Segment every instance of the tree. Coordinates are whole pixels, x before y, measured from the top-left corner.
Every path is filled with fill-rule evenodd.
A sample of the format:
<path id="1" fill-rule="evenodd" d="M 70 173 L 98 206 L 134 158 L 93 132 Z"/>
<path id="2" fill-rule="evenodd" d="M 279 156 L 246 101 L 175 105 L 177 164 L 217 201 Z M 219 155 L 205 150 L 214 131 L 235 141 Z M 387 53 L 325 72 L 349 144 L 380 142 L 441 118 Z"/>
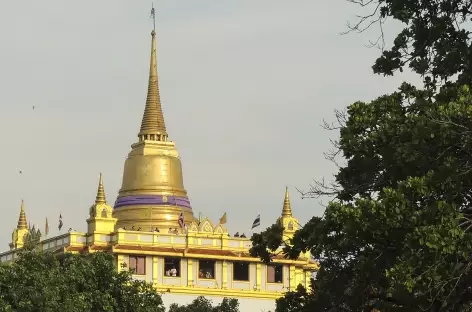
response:
<path id="1" fill-rule="evenodd" d="M 219 305 L 213 306 L 211 301 L 202 296 L 200 296 L 187 305 L 179 305 L 175 303 L 171 304 L 169 308 L 169 312 L 239 312 L 239 303 L 237 299 L 233 299 L 225 298 L 223 300 Z"/>
<path id="2" fill-rule="evenodd" d="M 339 168 L 333 184 L 317 183 L 302 195 L 309 197 L 332 194 L 333 198 L 322 217 L 314 217 L 300 230 L 282 251 L 288 258 L 296 258 L 300 253 L 309 250 L 320 262 L 321 267 L 311 293 L 299 290 L 287 294 L 283 300 L 277 302 L 277 311 L 395 311 L 472 311 L 471 238 L 472 221 L 471 206 L 472 173 L 471 158 L 472 127 L 471 60 L 470 33 L 466 28 L 471 16 L 471 1 L 382 0 L 362 1 L 352 0 L 366 7 L 374 6 L 373 13 L 361 18 L 351 29 L 361 32 L 373 22 L 383 27 L 383 23 L 389 19 L 399 20 L 407 26 L 398 34 L 391 49 L 384 51 L 373 67 L 375 73 L 390 75 L 407 66 L 424 77 L 425 90 L 419 90 L 405 83 L 393 94 L 382 96 L 369 103 L 357 102 L 349 106 L 346 114 L 337 112 L 338 125 L 327 128 L 340 130 L 340 137 L 328 159 L 335 161 L 340 154 L 347 162 Z M 264 232 L 253 236 L 252 255 L 269 262 L 272 255 L 281 244 L 281 227 L 274 225 Z M 311 298 L 302 306 L 285 304 L 292 298 Z M 441 90 L 435 87 L 442 84 Z M 381 34 L 377 43 L 383 39 Z"/>
<path id="3" fill-rule="evenodd" d="M 59 256 L 49 253 L 39 253 L 28 250 L 19 253 L 19 257 L 13 262 L 9 264 L 0 264 L 0 311 L 40 312 L 73 311 L 108 312 L 136 312 L 165 311 L 161 297 L 150 284 L 132 279 L 130 273 L 126 271 L 118 272 L 114 266 L 113 256 L 105 253 L 95 253 L 88 256 L 67 254 Z"/>
<path id="4" fill-rule="evenodd" d="M 335 199 L 328 206 L 322 218 L 314 217 L 301 229 L 284 249 L 285 255 L 293 259 L 308 249 L 320 262 L 320 271 L 314 284 L 315 291 L 309 309 L 325 311 L 370 311 L 374 308 L 384 311 L 457 311 L 458 307 L 470 304 L 472 292 L 468 284 L 471 280 L 470 267 L 471 236 L 470 199 L 472 183 L 471 150 L 472 138 L 469 130 L 472 125 L 472 94 L 467 86 L 460 88 L 455 97 L 446 102 L 429 100 L 429 93 L 404 84 L 399 92 L 378 98 L 370 103 L 357 102 L 349 107 L 346 126 L 342 127 L 339 147 L 347 160 L 347 165 L 339 170 L 336 178 L 340 188 Z M 270 262 L 270 254 L 281 244 L 280 227 L 274 225 L 265 232 L 253 236 L 252 254 Z M 306 311 L 294 309 L 284 311 Z"/>
<path id="5" fill-rule="evenodd" d="M 276 301 L 276 308 L 275 312 L 295 311 L 306 312 L 313 312 L 312 308 L 313 303 L 312 302 L 314 298 L 314 293 L 306 290 L 302 285 L 298 285 L 295 291 L 291 291 L 287 293 L 284 297 L 278 298 Z"/>
<path id="6" fill-rule="evenodd" d="M 402 71 L 406 66 L 423 77 L 428 87 L 435 83 L 451 81 L 451 77 L 457 77 L 457 83 L 470 85 L 472 81 L 472 63 L 471 59 L 472 51 L 470 32 L 470 18 L 472 14 L 472 0 L 466 0 L 347 0 L 370 10 L 370 14 L 364 15 L 353 24 L 349 26 L 351 31 L 362 32 L 373 25 L 379 25 L 380 35 L 372 44 L 385 48 L 383 24 L 392 19 L 402 23 L 404 27 L 397 35 L 391 48 L 383 51 L 381 56 L 377 59 L 373 67 L 375 73 L 387 75 L 393 75 L 396 70 Z"/>

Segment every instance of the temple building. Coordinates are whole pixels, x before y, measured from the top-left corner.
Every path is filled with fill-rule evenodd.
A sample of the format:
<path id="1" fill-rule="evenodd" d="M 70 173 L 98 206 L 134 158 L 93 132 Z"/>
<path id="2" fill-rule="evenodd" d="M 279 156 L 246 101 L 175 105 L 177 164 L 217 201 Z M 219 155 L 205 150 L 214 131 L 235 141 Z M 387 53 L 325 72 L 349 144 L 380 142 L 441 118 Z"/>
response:
<path id="1" fill-rule="evenodd" d="M 38 250 L 60 253 L 80 253 L 109 252 L 115 255 L 117 270 L 132 270 L 134 278 L 151 282 L 162 295 L 166 306 L 174 302 L 181 304 L 189 303 L 198 296 L 203 295 L 218 303 L 224 297 L 239 298 L 241 311 L 274 310 L 275 299 L 281 297 L 286 291 L 293 290 L 300 284 L 308 286 L 312 275 L 318 268 L 318 264 L 311 258 L 309 253 L 303 254 L 296 260 L 289 260 L 277 255 L 269 266 L 250 256 L 251 242 L 249 238 L 230 235 L 225 226 L 225 216 L 216 223 L 207 218 L 195 218 L 183 181 L 181 162 L 175 143 L 169 140 L 164 120 L 159 93 L 156 56 L 155 30 L 152 34 L 150 67 L 147 97 L 137 142 L 133 144 L 124 165 L 123 180 L 117 199 L 112 207 L 107 201 L 101 173 L 95 201 L 89 209 L 86 232 L 69 231 L 55 237 L 41 237 L 40 231 L 28 228 L 25 204 L 22 200 L 18 223 L 12 234 L 10 250 L 0 254 L 0 262 L 14 261 L 17 251 L 23 247 L 27 239 L 36 239 Z M 284 228 L 284 238 L 290 238 L 299 226 L 298 220 L 293 217 L 288 190 L 286 188 L 281 213 L 274 216 L 274 222 L 280 222 Z"/>

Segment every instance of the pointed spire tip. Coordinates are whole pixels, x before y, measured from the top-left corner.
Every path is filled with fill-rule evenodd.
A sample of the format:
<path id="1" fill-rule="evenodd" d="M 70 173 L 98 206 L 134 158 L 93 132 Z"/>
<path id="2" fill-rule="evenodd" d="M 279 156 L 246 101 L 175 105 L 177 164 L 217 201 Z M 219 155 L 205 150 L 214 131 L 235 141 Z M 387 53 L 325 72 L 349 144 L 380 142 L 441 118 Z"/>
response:
<path id="1" fill-rule="evenodd" d="M 285 194 L 284 198 L 284 202 L 283 206 L 282 215 L 284 217 L 292 217 L 292 213 L 290 199 L 289 195 L 288 186 L 286 186 Z"/>
<path id="2" fill-rule="evenodd" d="M 150 68 L 148 82 L 148 89 L 145 108 L 139 133 L 138 134 L 140 141 L 148 140 L 157 141 L 167 141 L 168 135 L 166 130 L 160 97 L 158 82 L 157 65 L 155 30 L 151 32 L 152 37 L 151 46 Z"/>
<path id="3" fill-rule="evenodd" d="M 99 183 L 98 187 L 97 192 L 95 203 L 98 204 L 105 204 L 106 202 L 106 197 L 103 184 L 103 180 L 102 173 L 100 173 L 99 179 Z"/>
<path id="4" fill-rule="evenodd" d="M 26 215 L 25 213 L 24 206 L 24 202 L 25 201 L 21 200 L 20 214 L 19 217 L 17 227 L 18 230 L 22 229 L 26 229 L 27 227 Z"/>

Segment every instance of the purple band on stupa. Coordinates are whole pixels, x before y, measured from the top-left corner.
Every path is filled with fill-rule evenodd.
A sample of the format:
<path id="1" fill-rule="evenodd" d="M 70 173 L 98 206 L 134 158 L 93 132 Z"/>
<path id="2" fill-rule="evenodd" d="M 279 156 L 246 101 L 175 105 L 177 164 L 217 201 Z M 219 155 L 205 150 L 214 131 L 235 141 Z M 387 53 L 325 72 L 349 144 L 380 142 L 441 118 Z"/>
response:
<path id="1" fill-rule="evenodd" d="M 140 195 L 136 196 L 129 196 L 118 198 L 115 203 L 114 208 L 115 209 L 122 207 L 138 205 L 172 205 L 191 209 L 190 202 L 187 197 L 173 196 L 151 195 Z"/>

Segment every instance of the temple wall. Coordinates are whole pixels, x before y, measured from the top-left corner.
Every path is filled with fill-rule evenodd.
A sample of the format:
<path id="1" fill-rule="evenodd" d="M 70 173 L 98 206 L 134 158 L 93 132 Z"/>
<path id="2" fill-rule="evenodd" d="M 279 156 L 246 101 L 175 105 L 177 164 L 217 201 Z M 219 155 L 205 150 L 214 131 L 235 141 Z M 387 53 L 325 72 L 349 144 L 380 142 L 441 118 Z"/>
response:
<path id="1" fill-rule="evenodd" d="M 283 269 L 283 277 L 284 275 L 283 282 L 283 287 L 287 288 L 287 290 L 290 286 L 290 279 L 286 277 L 289 277 L 289 268 L 288 266 L 284 266 Z"/>
<path id="2" fill-rule="evenodd" d="M 181 261 L 181 285 L 186 286 L 188 281 L 188 259 L 182 258 Z"/>
<path id="3" fill-rule="evenodd" d="M 228 283 L 227 281 L 228 287 L 232 287 L 233 279 L 233 264 L 232 262 L 228 262 L 227 267 Z"/>
<path id="4" fill-rule="evenodd" d="M 219 285 L 219 287 L 222 287 L 222 285 L 223 269 L 222 262 L 220 261 L 216 261 L 216 272 L 215 277 L 217 285 Z"/>
<path id="5" fill-rule="evenodd" d="M 137 270 L 143 274 L 133 274 L 134 279 L 153 283 L 157 291 L 166 293 L 169 297 L 176 296 L 182 300 L 192 301 L 199 294 L 214 296 L 216 301 L 221 301 L 225 294 L 236 298 L 240 298 L 241 306 L 244 307 L 244 302 L 260 302 L 261 308 L 255 308 L 258 304 L 248 304 L 248 308 L 242 308 L 241 311 L 262 311 L 264 306 L 272 306 L 275 298 L 282 296 L 287 290 L 294 290 L 299 283 L 307 286 L 313 269 L 306 267 L 306 260 L 294 262 L 289 260 L 280 259 L 274 260 L 278 265 L 282 265 L 283 274 L 281 283 L 269 283 L 267 265 L 247 257 L 251 243 L 248 239 L 234 238 L 220 235 L 214 238 L 211 234 L 197 234 L 187 237 L 180 235 L 155 232 L 151 233 L 121 230 L 108 234 L 100 232 L 86 233 L 71 232 L 55 237 L 47 238 L 41 241 L 39 246 L 40 250 L 55 252 L 71 252 L 75 253 L 100 251 L 112 248 L 112 252 L 116 255 L 118 271 L 130 269 L 130 257 L 138 257 L 135 263 L 140 263 Z M 165 276 L 165 257 L 180 259 L 179 277 Z M 234 274 L 234 263 L 243 261 L 248 263 L 248 274 L 249 280 L 236 280 Z M 199 277 L 200 261 L 215 261 L 213 277 L 208 279 Z M 15 257 L 16 250 L 11 250 L 0 254 L 0 262 L 12 261 Z"/>
<path id="6" fill-rule="evenodd" d="M 267 267 L 266 265 L 262 265 L 261 268 L 261 290 L 266 290 L 267 288 L 267 284 L 266 286 L 267 280 Z"/>
<path id="7" fill-rule="evenodd" d="M 287 265 L 283 265 L 283 279 L 282 283 L 269 283 L 267 276 L 267 266 L 263 264 L 249 263 L 249 281 L 238 281 L 234 279 L 233 272 L 233 262 L 227 260 L 225 269 L 223 265 L 223 261 L 219 260 L 215 261 L 215 275 L 213 279 L 199 278 L 198 273 L 199 263 L 199 259 L 187 258 L 181 258 L 180 271 L 180 276 L 176 277 L 164 276 L 164 256 L 145 256 L 145 275 L 133 275 L 133 278 L 146 281 L 162 287 L 169 286 L 194 287 L 201 287 L 207 289 L 213 289 L 242 290 L 252 292 L 257 288 L 262 291 L 281 293 L 287 290 L 291 287 L 295 287 L 300 283 L 305 285 L 306 281 L 306 271 Z M 123 254 L 119 257 L 129 268 L 129 255 Z M 290 278 L 289 272 L 294 269 L 294 275 Z M 224 278 L 224 268 L 227 272 Z"/>
<path id="8" fill-rule="evenodd" d="M 250 263 L 249 268 L 249 282 L 251 285 L 252 288 L 252 285 L 256 284 L 256 264 L 254 263 Z"/>
<path id="9" fill-rule="evenodd" d="M 147 256 L 146 259 L 146 270 L 145 268 L 146 275 L 145 273 L 146 279 L 144 279 L 148 282 L 152 282 L 153 278 L 153 257 L 151 256 Z"/>

